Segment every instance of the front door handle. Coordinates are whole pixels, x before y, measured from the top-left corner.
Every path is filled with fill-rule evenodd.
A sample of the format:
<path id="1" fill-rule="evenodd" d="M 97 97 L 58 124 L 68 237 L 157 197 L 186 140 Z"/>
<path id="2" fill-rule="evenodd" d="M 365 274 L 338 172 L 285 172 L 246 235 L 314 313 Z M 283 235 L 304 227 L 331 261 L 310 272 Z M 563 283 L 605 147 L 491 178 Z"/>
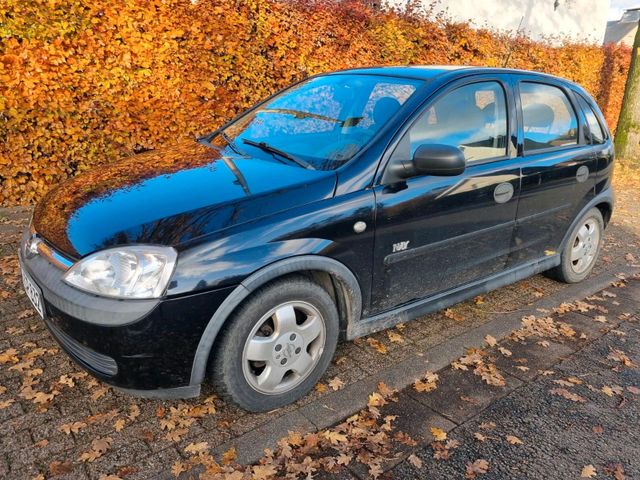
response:
<path id="1" fill-rule="evenodd" d="M 513 196 L 514 192 L 514 188 L 512 184 L 507 182 L 505 182 L 497 185 L 494 191 L 494 199 L 496 203 L 505 203 L 509 201 Z"/>

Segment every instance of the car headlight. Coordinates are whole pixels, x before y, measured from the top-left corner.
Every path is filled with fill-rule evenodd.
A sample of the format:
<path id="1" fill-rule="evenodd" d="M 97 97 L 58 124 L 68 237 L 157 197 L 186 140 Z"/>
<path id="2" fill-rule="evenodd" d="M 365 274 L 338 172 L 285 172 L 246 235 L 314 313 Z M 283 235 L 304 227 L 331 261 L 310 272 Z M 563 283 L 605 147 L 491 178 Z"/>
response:
<path id="1" fill-rule="evenodd" d="M 82 290 L 103 296 L 122 298 L 142 299 L 157 298 L 161 296 L 165 289 L 175 266 L 177 255 L 176 251 L 170 247 L 152 246 L 129 246 L 104 250 L 88 256 L 77 263 L 67 271 L 63 278 L 66 283 Z"/>

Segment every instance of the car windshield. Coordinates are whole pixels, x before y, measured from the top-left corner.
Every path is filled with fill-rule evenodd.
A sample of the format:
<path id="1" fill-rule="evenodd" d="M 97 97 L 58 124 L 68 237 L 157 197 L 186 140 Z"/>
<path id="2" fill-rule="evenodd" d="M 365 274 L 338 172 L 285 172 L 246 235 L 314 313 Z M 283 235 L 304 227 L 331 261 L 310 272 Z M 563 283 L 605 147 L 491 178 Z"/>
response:
<path id="1" fill-rule="evenodd" d="M 353 74 L 336 74 L 312 78 L 284 91 L 259 107 L 241 117 L 209 140 L 220 148 L 228 148 L 237 153 L 263 158 L 267 158 L 308 169 L 327 170 L 335 169 L 345 163 L 370 142 L 373 137 L 420 86 L 420 80 L 373 75 Z"/>

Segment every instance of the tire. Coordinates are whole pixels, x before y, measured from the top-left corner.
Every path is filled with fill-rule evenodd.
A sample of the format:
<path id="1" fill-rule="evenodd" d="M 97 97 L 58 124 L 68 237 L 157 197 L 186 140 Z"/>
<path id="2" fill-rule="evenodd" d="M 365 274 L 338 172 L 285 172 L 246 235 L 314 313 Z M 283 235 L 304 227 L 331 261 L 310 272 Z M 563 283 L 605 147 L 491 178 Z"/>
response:
<path id="1" fill-rule="evenodd" d="M 561 253 L 561 264 L 547 272 L 548 276 L 566 283 L 576 283 L 580 282 L 589 276 L 597 260 L 603 242 L 604 222 L 601 212 L 598 208 L 591 208 L 579 221 L 572 231 Z"/>
<path id="2" fill-rule="evenodd" d="M 327 368 L 334 354 L 339 334 L 339 320 L 336 306 L 330 295 L 322 287 L 303 276 L 296 275 L 277 280 L 257 290 L 237 309 L 223 328 L 223 332 L 215 351 L 211 366 L 214 385 L 220 394 L 250 412 L 269 411 L 297 401 L 313 388 Z"/>

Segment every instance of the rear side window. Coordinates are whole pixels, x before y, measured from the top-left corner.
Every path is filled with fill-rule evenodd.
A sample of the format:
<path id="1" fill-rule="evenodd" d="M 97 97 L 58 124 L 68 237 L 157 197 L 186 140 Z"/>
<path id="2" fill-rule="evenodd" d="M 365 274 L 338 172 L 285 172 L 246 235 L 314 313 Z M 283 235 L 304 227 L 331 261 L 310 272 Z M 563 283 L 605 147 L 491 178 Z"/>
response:
<path id="1" fill-rule="evenodd" d="M 392 159 L 410 159 L 419 146 L 427 144 L 443 144 L 458 147 L 462 150 L 468 163 L 505 156 L 507 152 L 507 119 L 505 93 L 499 82 L 490 81 L 471 84 L 460 87 L 444 95 L 425 110 L 404 136 L 394 152 Z"/>
<path id="2" fill-rule="evenodd" d="M 597 116 L 592 108 L 589 104 L 582 96 L 578 94 L 577 97 L 586 119 L 588 128 L 591 135 L 591 144 L 602 144 L 606 141 L 606 136 L 598 119 Z"/>
<path id="3" fill-rule="evenodd" d="M 525 151 L 532 151 L 550 148 L 574 145 L 578 143 L 578 125 L 576 115 L 568 98 L 560 88 L 545 84 L 526 82 L 521 82 L 520 90 L 523 118 L 524 142 Z"/>

